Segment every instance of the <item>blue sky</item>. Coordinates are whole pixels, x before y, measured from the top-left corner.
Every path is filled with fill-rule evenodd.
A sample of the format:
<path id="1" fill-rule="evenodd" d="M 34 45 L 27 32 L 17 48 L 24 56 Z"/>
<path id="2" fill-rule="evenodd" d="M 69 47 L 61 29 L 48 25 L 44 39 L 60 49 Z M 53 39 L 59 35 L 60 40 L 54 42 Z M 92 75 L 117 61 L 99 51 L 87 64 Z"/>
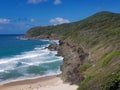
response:
<path id="1" fill-rule="evenodd" d="M 36 26 L 40 26 L 55 25 L 65 23 L 75 22 L 76 21 L 81 20 L 97 12 L 104 11 L 109 11 L 117 13 L 120 13 L 120 0 L 0 0 L 0 34 L 22 34 L 26 32 L 29 28 Z"/>

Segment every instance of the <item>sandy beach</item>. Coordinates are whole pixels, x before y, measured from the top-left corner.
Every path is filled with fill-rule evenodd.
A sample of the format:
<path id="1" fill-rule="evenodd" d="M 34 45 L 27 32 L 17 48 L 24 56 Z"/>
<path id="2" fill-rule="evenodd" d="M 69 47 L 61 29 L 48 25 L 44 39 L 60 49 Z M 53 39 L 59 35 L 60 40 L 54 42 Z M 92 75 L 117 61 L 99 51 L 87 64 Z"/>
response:
<path id="1" fill-rule="evenodd" d="M 72 85 L 64 83 L 63 82 L 60 78 L 61 77 L 53 76 L 47 76 L 45 77 L 33 79 L 24 80 L 12 82 L 1 85 L 0 86 L 0 90 L 76 90 L 77 88 L 77 86 L 76 85 Z"/>

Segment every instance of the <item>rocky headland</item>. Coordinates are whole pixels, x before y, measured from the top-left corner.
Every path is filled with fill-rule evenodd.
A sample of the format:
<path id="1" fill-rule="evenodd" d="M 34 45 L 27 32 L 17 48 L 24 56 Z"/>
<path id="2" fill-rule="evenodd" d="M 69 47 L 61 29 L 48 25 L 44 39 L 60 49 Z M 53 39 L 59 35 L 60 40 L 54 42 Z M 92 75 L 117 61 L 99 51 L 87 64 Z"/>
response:
<path id="1" fill-rule="evenodd" d="M 120 34 L 120 14 L 113 13 L 104 11 L 105 12 L 100 12 L 81 21 L 76 22 L 72 23 L 59 25 L 55 26 L 39 27 L 32 28 L 28 31 L 24 37 L 30 39 L 44 39 L 55 40 L 59 40 L 59 46 L 55 44 L 51 44 L 48 48 L 51 50 L 58 50 L 58 54 L 56 54 L 64 57 L 63 63 L 60 68 L 62 72 L 61 77 L 65 82 L 70 82 L 71 84 L 75 84 L 79 85 L 79 86 L 78 90 L 115 90 L 120 89 L 120 67 L 120 38 L 119 40 Z"/>

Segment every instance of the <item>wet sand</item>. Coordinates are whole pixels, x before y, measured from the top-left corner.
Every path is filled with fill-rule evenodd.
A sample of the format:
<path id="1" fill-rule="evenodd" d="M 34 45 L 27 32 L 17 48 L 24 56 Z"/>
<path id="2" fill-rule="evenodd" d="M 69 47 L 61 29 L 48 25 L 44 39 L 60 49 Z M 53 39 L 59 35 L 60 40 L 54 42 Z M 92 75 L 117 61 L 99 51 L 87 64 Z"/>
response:
<path id="1" fill-rule="evenodd" d="M 1 85 L 0 86 L 0 90 L 76 90 L 78 86 L 74 85 L 72 85 L 64 83 L 63 82 L 60 77 L 54 76 L 47 76 L 45 77 L 33 79 L 30 79 L 26 80 L 16 81 L 8 83 Z"/>

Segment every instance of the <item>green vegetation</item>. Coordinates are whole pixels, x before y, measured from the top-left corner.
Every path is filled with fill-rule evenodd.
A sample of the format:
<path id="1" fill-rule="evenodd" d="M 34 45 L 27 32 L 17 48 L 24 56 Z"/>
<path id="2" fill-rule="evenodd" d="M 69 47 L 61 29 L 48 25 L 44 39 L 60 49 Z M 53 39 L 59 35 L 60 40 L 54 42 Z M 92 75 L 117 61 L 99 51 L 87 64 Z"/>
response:
<path id="1" fill-rule="evenodd" d="M 81 73 L 85 71 L 90 67 L 92 66 L 92 65 L 88 63 L 88 64 L 83 65 L 79 67 L 80 74 Z"/>
<path id="2" fill-rule="evenodd" d="M 103 65 L 101 66 L 105 67 L 103 66 L 108 66 L 109 65 L 111 60 L 112 60 L 112 58 L 120 55 L 120 51 L 113 51 L 103 57 L 101 60 L 103 60 Z"/>
<path id="3" fill-rule="evenodd" d="M 87 76 L 82 82 L 81 85 L 85 85 L 88 81 L 92 80 L 95 76 L 96 75 L 89 75 L 91 76 Z"/>
<path id="4" fill-rule="evenodd" d="M 82 66 L 78 67 L 79 73 L 84 75 L 85 76 L 86 76 L 84 80 L 81 82 L 80 82 L 78 90 L 115 90 L 120 89 L 120 14 L 108 12 L 105 11 L 105 12 L 96 13 L 96 14 L 85 19 L 81 21 L 65 24 L 55 26 L 39 27 L 32 28 L 27 32 L 26 37 L 33 37 L 42 36 L 46 36 L 46 35 L 55 39 L 56 39 L 56 36 L 59 37 L 60 35 L 60 38 L 57 38 L 65 42 L 69 42 L 74 44 L 76 48 L 78 48 L 82 46 L 89 53 L 89 55 L 91 58 L 86 59 L 88 60 L 86 63 L 84 60 L 84 64 Z M 90 63 L 88 63 L 89 60 Z"/>
<path id="5" fill-rule="evenodd" d="M 119 90 L 120 89 L 120 72 L 117 72 L 117 73 L 112 73 L 112 75 L 109 76 L 108 80 L 105 82 L 105 84 L 102 86 L 102 90 L 117 90 L 118 89 Z M 119 89 L 118 88 L 119 88 Z"/>

